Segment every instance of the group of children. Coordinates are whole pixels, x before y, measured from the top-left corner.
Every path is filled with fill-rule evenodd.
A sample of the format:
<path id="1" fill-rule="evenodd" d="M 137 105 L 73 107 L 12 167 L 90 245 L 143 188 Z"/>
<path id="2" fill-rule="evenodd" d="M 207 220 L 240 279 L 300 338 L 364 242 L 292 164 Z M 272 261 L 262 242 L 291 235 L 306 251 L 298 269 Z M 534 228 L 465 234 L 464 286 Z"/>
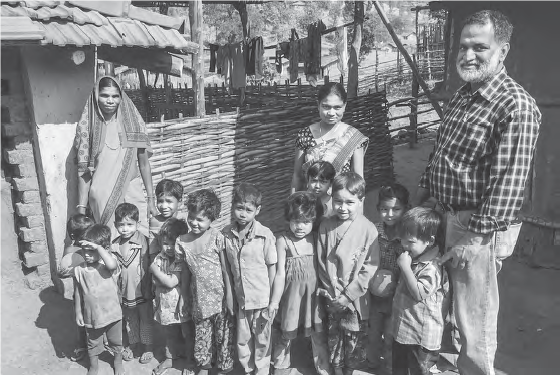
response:
<path id="1" fill-rule="evenodd" d="M 90 359 L 89 375 L 98 373 L 98 355 L 107 348 L 114 352 L 114 374 L 124 374 L 122 360 L 132 360 L 135 351 L 141 350 L 140 363 L 152 361 L 154 320 L 162 326 L 166 338 L 165 359 L 152 372 L 156 375 L 164 374 L 178 356 L 187 358 L 183 374 L 206 374 L 214 366 L 221 375 L 232 370 L 236 358 L 247 374 L 268 375 L 272 364 L 275 375 L 287 375 L 291 365 L 290 353 L 292 341 L 299 336 L 310 337 L 315 368 L 319 375 L 347 375 L 367 360 L 371 368 L 380 367 L 382 357 L 394 374 L 427 374 L 438 358 L 447 298 L 447 277 L 438 260 L 439 250 L 436 245 L 441 229 L 441 218 L 434 210 L 423 208 L 408 209 L 408 191 L 398 183 L 380 189 L 378 207 L 382 222 L 373 225 L 362 213 L 366 182 L 357 174 L 348 172 L 337 175 L 329 162 L 317 162 L 307 171 L 308 191 L 291 194 L 285 204 L 286 231 L 276 236 L 255 218 L 261 210 L 262 193 L 252 184 L 242 183 L 234 189 L 231 213 L 232 223 L 219 230 L 211 226 L 221 213 L 221 201 L 211 189 L 193 191 L 183 203 L 183 188 L 179 182 L 164 179 L 156 187 L 157 207 L 161 215 L 151 219 L 149 239 L 138 231 L 138 210 L 133 204 L 123 203 L 115 210 L 115 226 L 120 236 L 111 241 L 111 230 L 82 215 L 73 215 L 68 224 L 68 232 L 75 245 L 66 249 L 60 268 L 61 276 L 73 276 L 75 283 L 74 301 L 76 322 L 79 327 L 79 354 L 85 354 L 84 346 Z M 180 218 L 178 212 L 184 202 L 187 218 Z"/>

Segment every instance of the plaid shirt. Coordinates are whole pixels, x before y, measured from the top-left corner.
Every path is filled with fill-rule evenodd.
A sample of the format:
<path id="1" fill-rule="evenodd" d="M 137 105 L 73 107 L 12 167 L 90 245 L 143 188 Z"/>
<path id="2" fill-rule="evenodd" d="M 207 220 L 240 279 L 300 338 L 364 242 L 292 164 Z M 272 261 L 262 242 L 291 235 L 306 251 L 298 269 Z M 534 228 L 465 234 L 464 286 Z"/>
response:
<path id="1" fill-rule="evenodd" d="M 419 186 L 428 189 L 431 196 L 446 204 L 463 207 L 471 207 L 476 210 L 468 224 L 468 229 L 474 232 L 483 234 L 507 229 L 511 221 L 515 220 L 523 202 L 525 183 L 529 172 L 541 121 L 541 115 L 535 101 L 521 86 L 508 76 L 504 69 L 472 94 L 468 83 L 458 90 L 449 102 L 441 125 L 436 136 L 436 142 L 425 172 L 420 179 Z"/>
<path id="2" fill-rule="evenodd" d="M 399 343 L 407 345 L 419 345 L 429 350 L 440 350 L 444 324 L 444 320 L 449 308 L 449 300 L 448 296 L 449 284 L 444 268 L 436 264 L 437 256 L 432 259 L 412 263 L 411 267 L 416 278 L 422 301 L 416 302 L 408 290 L 405 279 L 401 277 L 394 296 L 392 313 L 393 323 L 393 337 Z"/>
<path id="3" fill-rule="evenodd" d="M 399 239 L 389 240 L 384 228 L 384 223 L 376 223 L 375 225 L 378 231 L 378 240 L 380 248 L 380 263 L 379 268 L 389 270 L 393 272 L 394 276 L 398 276 L 400 272 L 399 268 L 396 261 L 398 256 L 402 253 L 403 249 Z"/>

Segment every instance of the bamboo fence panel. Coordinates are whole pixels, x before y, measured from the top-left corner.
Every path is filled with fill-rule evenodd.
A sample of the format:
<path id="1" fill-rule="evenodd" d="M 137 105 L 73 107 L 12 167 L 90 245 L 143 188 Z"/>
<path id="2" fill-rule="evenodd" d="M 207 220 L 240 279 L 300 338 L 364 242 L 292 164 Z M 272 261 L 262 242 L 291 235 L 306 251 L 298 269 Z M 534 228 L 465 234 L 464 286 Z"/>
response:
<path id="1" fill-rule="evenodd" d="M 185 118 L 147 124 L 149 135 L 153 150 L 153 154 L 150 159 L 154 185 L 163 179 L 167 178 L 180 181 L 184 188 L 183 202 L 191 192 L 204 188 L 214 189 L 222 204 L 221 214 L 214 224 L 215 228 L 220 228 L 229 223 L 233 185 L 235 146 L 234 138 L 236 126 L 237 113 L 229 113 L 218 116 L 209 116 L 202 118 Z"/>
<path id="2" fill-rule="evenodd" d="M 283 206 L 289 194 L 293 170 L 296 133 L 302 128 L 320 120 L 315 99 L 296 103 L 243 110 L 238 114 L 232 113 L 202 118 L 185 118 L 148 124 L 148 131 L 154 152 L 151 161 L 154 185 L 164 177 L 180 181 L 185 189 L 185 200 L 190 192 L 203 188 L 213 188 L 222 203 L 222 213 L 213 226 L 220 228 L 229 223 L 233 188 L 242 182 L 254 183 L 263 193 L 262 209 L 257 219 L 274 231 L 284 229 Z M 387 103 L 384 91 L 349 99 L 343 121 L 357 128 L 370 139 L 365 157 L 364 172 L 368 189 L 393 181 L 392 143 L 387 122 Z"/>

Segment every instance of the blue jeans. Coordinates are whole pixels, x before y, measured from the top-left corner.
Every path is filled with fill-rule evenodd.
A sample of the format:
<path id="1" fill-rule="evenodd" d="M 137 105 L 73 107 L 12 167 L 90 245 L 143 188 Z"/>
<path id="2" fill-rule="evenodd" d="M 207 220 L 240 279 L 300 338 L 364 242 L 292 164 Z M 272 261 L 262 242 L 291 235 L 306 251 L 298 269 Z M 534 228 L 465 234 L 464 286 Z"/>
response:
<path id="1" fill-rule="evenodd" d="M 506 230 L 483 235 L 469 231 L 467 226 L 473 211 L 446 212 L 446 233 L 445 248 L 449 251 L 455 249 L 460 249 L 475 254 L 464 268 L 447 266 L 452 285 L 453 302 L 452 306 L 453 319 L 458 328 L 459 356 L 456 364 L 461 375 L 495 375 L 494 366 L 494 360 L 497 347 L 497 324 L 499 305 L 499 296 L 497 274 L 501 269 L 503 260 L 512 254 L 521 228 L 521 224 L 512 225 Z"/>

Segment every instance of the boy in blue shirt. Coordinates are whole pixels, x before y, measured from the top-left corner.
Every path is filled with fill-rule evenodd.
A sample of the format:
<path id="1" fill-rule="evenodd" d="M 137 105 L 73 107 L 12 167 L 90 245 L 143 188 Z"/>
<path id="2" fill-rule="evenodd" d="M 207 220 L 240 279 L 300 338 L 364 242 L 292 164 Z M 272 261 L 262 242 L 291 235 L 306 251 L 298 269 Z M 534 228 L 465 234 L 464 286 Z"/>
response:
<path id="1" fill-rule="evenodd" d="M 236 318 L 237 328 L 237 349 L 239 360 L 247 375 L 255 371 L 256 375 L 269 375 L 271 351 L 271 326 L 279 305 L 270 301 L 271 292 L 276 273 L 277 254 L 276 249 L 276 239 L 270 229 L 264 226 L 255 219 L 261 208 L 262 194 L 253 184 L 242 183 L 234 190 L 232 207 L 234 223 L 227 226 L 222 230 L 225 237 L 228 267 L 234 288 L 234 298 L 237 304 Z"/>

